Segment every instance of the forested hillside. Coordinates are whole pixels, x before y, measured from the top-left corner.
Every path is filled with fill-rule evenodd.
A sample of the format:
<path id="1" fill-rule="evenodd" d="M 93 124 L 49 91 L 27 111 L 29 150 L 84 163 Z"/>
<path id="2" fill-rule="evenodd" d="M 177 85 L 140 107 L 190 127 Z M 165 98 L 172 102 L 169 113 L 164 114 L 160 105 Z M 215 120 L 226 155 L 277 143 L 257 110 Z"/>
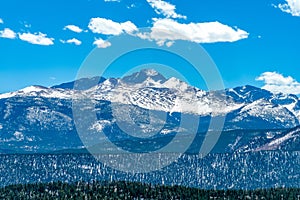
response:
<path id="1" fill-rule="evenodd" d="M 70 184 L 61 182 L 12 185 L 0 189 L 0 198 L 3 199 L 300 199 L 300 189 L 286 188 L 271 189 L 249 190 L 203 190 L 195 188 L 191 188 L 180 186 L 167 186 L 146 184 L 134 182 L 126 182 L 121 181 L 117 182 L 91 182 L 93 183 L 79 182 Z"/>

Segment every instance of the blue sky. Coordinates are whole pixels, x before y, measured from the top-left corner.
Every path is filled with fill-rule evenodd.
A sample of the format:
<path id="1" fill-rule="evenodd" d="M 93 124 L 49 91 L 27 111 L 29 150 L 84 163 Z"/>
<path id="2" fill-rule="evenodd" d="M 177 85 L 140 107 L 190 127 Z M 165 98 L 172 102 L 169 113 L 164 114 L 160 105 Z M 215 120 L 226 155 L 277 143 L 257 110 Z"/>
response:
<path id="1" fill-rule="evenodd" d="M 300 39 L 300 2 L 296 0 L 247 0 L 243 1 L 235 0 L 231 1 L 217 0 L 122 0 L 118 1 L 98 0 L 83 0 L 73 1 L 45 0 L 41 1 L 31 0 L 26 1 L 14 0 L 2 0 L 0 4 L 0 93 L 20 89 L 30 85 L 40 85 L 49 86 L 72 80 L 76 77 L 77 71 L 88 54 L 95 48 L 109 48 L 108 43 L 104 41 L 111 36 L 126 32 L 130 32 L 143 27 L 160 27 L 172 29 L 172 36 L 159 33 L 151 38 L 166 45 L 180 39 L 190 40 L 203 46 L 217 65 L 226 87 L 232 87 L 249 84 L 268 89 L 277 92 L 283 91 L 300 94 L 300 75 L 299 71 L 300 63 L 299 55 Z"/>

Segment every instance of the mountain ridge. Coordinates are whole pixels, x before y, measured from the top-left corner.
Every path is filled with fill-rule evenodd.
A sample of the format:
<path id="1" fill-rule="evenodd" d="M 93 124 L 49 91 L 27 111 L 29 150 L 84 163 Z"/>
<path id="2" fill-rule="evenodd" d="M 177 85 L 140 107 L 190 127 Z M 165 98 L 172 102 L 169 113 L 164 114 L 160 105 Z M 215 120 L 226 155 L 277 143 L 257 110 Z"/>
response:
<path id="1" fill-rule="evenodd" d="M 145 136 L 154 131 L 158 131 L 158 136 L 171 135 L 175 133 L 188 134 L 192 131 L 194 124 L 190 124 L 180 128 L 180 118 L 185 116 L 193 122 L 199 122 L 198 132 L 208 130 L 211 119 L 216 118 L 224 118 L 225 121 L 223 131 L 236 130 L 247 130 L 258 129 L 267 131 L 277 129 L 289 129 L 299 126 L 300 108 L 300 102 L 298 96 L 285 94 L 274 94 L 266 90 L 249 85 L 217 91 L 205 91 L 187 84 L 176 78 L 165 79 L 162 75 L 153 70 L 143 70 L 122 78 L 110 78 L 106 79 L 101 77 L 85 78 L 51 87 L 32 86 L 10 93 L 0 94 L 0 139 L 1 149 L 11 150 L 20 149 L 26 151 L 57 151 L 70 148 L 79 148 L 82 144 L 77 134 L 72 109 L 72 103 L 73 99 L 90 98 L 94 103 L 94 110 L 97 114 L 98 119 L 90 126 L 89 131 L 93 134 L 111 129 L 111 139 L 116 140 L 128 139 L 122 129 L 117 126 L 121 123 L 132 129 L 139 130 L 138 134 Z M 240 136 L 235 134 L 232 139 L 233 144 L 243 146 L 233 150 L 246 149 L 249 137 L 246 141 L 236 141 Z M 267 142 L 267 136 L 263 134 L 259 137 Z M 161 116 L 161 112 L 168 117 L 168 121 Z M 261 147 L 253 147 L 252 151 Z M 69 87 L 75 86 L 76 90 Z M 161 130 L 156 128 L 161 126 Z"/>

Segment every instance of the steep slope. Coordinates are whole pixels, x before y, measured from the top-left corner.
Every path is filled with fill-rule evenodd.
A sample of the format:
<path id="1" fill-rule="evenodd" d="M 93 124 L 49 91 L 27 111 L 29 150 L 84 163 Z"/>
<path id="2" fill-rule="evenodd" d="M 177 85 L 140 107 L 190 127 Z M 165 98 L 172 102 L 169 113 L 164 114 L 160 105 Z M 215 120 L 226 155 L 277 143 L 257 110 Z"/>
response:
<path id="1" fill-rule="evenodd" d="M 282 134 L 278 135 L 275 137 L 266 142 L 267 143 L 261 146 L 254 150 L 256 151 L 269 150 L 276 150 L 295 151 L 300 151 L 300 127 L 296 127 L 288 131 L 283 132 Z"/>
<path id="2" fill-rule="evenodd" d="M 50 88 L 53 88 L 58 89 L 56 88 L 65 89 L 73 89 L 74 87 L 78 90 L 85 90 L 89 89 L 94 86 L 103 82 L 106 80 L 105 78 L 96 76 L 97 77 L 87 78 L 82 78 L 75 81 L 68 82 L 53 86 Z"/>
<path id="3" fill-rule="evenodd" d="M 50 98 L 31 96 L 13 97 L 6 99 L 0 99 L 0 149 L 12 150 L 21 152 L 26 151 L 49 151 L 66 148 L 75 148 L 82 145 L 76 133 L 72 117 L 71 102 L 70 100 L 57 98 Z"/>
<path id="4" fill-rule="evenodd" d="M 248 85 L 244 86 L 228 89 L 225 90 L 226 94 L 227 95 L 233 98 L 235 102 L 246 103 L 251 103 L 257 100 L 264 99 L 264 100 L 268 100 L 271 98 L 273 94 L 270 92 L 266 90 L 255 87 L 253 86 Z"/>
<path id="5" fill-rule="evenodd" d="M 270 129 L 289 128 L 297 126 L 299 122 L 298 118 L 290 111 L 285 107 L 281 105 L 275 104 L 272 103 L 263 99 L 259 99 L 242 107 L 227 115 L 227 123 L 231 124 L 235 124 L 235 129 Z"/>

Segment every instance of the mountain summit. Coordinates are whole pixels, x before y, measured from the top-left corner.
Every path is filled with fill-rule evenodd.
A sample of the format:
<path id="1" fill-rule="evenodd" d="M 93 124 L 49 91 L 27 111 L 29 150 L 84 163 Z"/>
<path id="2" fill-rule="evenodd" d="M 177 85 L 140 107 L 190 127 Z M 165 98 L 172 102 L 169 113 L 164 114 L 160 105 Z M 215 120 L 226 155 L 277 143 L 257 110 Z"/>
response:
<path id="1" fill-rule="evenodd" d="M 123 77 L 121 80 L 126 83 L 131 84 L 137 84 L 145 82 L 148 79 L 152 79 L 153 81 L 162 83 L 166 81 L 167 79 L 162 75 L 153 69 L 142 69 L 141 71 L 133 73 L 133 74 Z"/>

